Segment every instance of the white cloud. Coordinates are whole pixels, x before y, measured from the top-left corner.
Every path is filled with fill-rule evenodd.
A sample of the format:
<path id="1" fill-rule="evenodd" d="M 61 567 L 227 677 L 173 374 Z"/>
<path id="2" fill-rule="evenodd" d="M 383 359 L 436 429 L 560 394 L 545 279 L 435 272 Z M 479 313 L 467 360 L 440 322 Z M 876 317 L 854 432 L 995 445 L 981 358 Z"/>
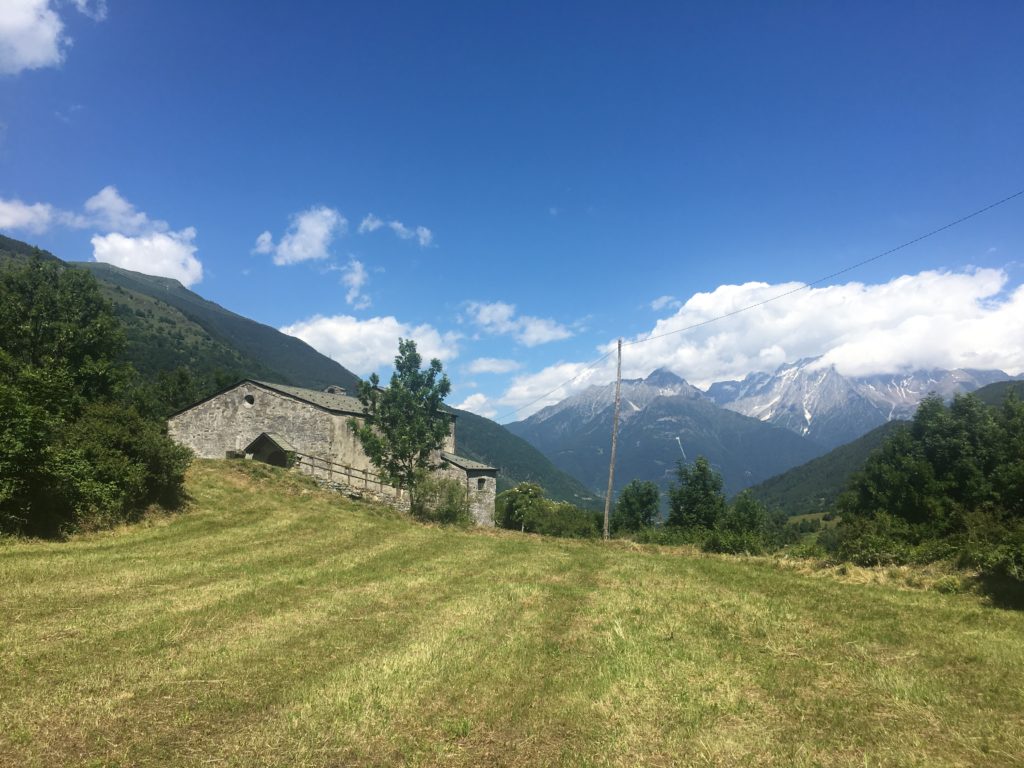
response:
<path id="1" fill-rule="evenodd" d="M 522 410 L 511 416 L 512 420 L 520 420 L 545 407 L 559 402 L 572 394 L 592 385 L 608 383 L 610 375 L 614 379 L 614 359 L 610 365 L 605 364 L 586 369 L 586 363 L 562 362 L 547 367 L 536 373 L 517 376 L 498 400 L 500 405 L 511 410 L 525 406 Z"/>
<path id="2" fill-rule="evenodd" d="M 0 6 L 0 74 L 17 74 L 22 71 L 60 65 L 64 60 L 66 51 L 73 41 L 64 33 L 64 22 L 54 8 L 52 0 L 4 0 Z M 85 0 L 71 0 L 71 4 L 80 12 L 96 21 L 106 18 L 107 8 L 105 0 L 98 0 L 93 4 Z"/>
<path id="3" fill-rule="evenodd" d="M 65 48 L 71 42 L 64 33 L 64 24 L 56 12 L 50 8 L 50 0 L 5 0 L 0 17 L 0 74 L 16 74 L 25 70 L 59 65 L 63 61 Z"/>
<path id="4" fill-rule="evenodd" d="M 327 316 L 318 315 L 279 329 L 283 332 L 301 339 L 323 353 L 360 375 L 364 375 L 392 363 L 397 351 L 399 338 L 410 338 L 416 341 L 418 350 L 425 360 L 437 357 L 445 364 L 458 357 L 458 334 L 441 332 L 427 324 L 414 326 L 401 322 L 392 316 L 378 317 L 362 320 L 346 315 Z"/>
<path id="5" fill-rule="evenodd" d="M 0 228 L 7 229 L 23 230 L 33 233 L 40 233 L 48 229 L 55 217 L 54 209 L 48 204 L 39 203 L 27 204 L 17 199 L 6 200 L 0 197 Z"/>
<path id="6" fill-rule="evenodd" d="M 1001 296 L 1008 279 L 1004 270 L 979 269 L 966 272 L 930 271 L 900 277 L 876 286 L 857 282 L 804 290 L 785 298 L 698 328 L 626 348 L 624 366 L 632 376 L 643 375 L 662 364 L 701 387 L 718 380 L 741 377 L 750 371 L 774 369 L 779 363 L 824 354 L 823 364 L 834 364 L 841 374 L 862 375 L 931 367 L 1024 368 L 1024 312 L 1013 296 Z M 723 285 L 711 292 L 694 294 L 673 316 L 659 321 L 642 339 L 706 321 L 801 287 L 799 283 L 749 283 L 741 285 Z"/>
<path id="7" fill-rule="evenodd" d="M 470 363 L 467 367 L 467 371 L 471 374 L 489 373 L 498 374 L 504 374 L 517 370 L 521 367 L 519 362 L 509 359 L 485 358 L 478 358 Z"/>
<path id="8" fill-rule="evenodd" d="M 396 220 L 385 221 L 370 213 L 363 218 L 358 228 L 359 234 L 371 233 L 385 226 L 392 230 L 400 238 L 406 240 L 415 239 L 421 247 L 429 247 L 433 241 L 433 232 L 425 226 L 408 227 L 403 222 Z"/>
<path id="9" fill-rule="evenodd" d="M 258 254 L 268 254 L 272 252 L 274 247 L 272 234 L 268 231 L 264 231 L 258 236 L 252 252 Z"/>
<path id="10" fill-rule="evenodd" d="M 370 306 L 370 299 L 361 292 L 363 288 L 370 279 L 363 263 L 357 259 L 351 258 L 343 270 L 342 282 L 348 290 L 345 297 L 346 303 L 358 310 L 364 309 Z"/>
<path id="11" fill-rule="evenodd" d="M 455 408 L 475 413 L 486 418 L 492 418 L 497 415 L 497 409 L 491 405 L 489 400 L 483 393 L 476 393 L 469 396 L 459 404 L 454 405 Z"/>
<path id="12" fill-rule="evenodd" d="M 467 313 L 470 319 L 484 331 L 492 334 L 505 335 L 513 335 L 521 344 L 530 347 L 549 342 L 569 338 L 574 335 L 571 329 L 553 320 L 528 316 L 517 316 L 515 306 L 501 301 L 488 303 L 480 302 L 468 302 Z"/>
<path id="13" fill-rule="evenodd" d="M 424 226 L 417 226 L 413 228 L 406 227 L 402 222 L 395 220 L 388 222 L 388 227 L 392 229 L 399 238 L 406 239 L 411 239 L 416 238 L 420 247 L 426 247 L 430 245 L 433 239 L 433 235 L 430 229 Z"/>
<path id="14" fill-rule="evenodd" d="M 106 0 L 95 0 L 95 2 L 90 2 L 90 0 L 71 0 L 71 2 L 79 12 L 96 21 L 102 21 L 106 18 L 108 10 Z"/>
<path id="15" fill-rule="evenodd" d="M 375 231 L 385 225 L 384 222 L 373 214 L 369 213 L 364 217 L 358 228 L 359 235 Z"/>
<path id="16" fill-rule="evenodd" d="M 658 321 L 650 331 L 632 339 L 639 340 L 665 335 L 640 344 L 625 344 L 623 351 L 623 377 L 643 377 L 658 367 L 667 367 L 697 386 L 706 387 L 716 381 L 741 378 L 752 371 L 772 371 L 782 363 L 822 355 L 821 366 L 833 365 L 843 375 L 858 376 L 935 368 L 1001 369 L 1013 375 L 1024 371 L 1024 285 L 1007 292 L 1008 275 L 1001 269 L 976 269 L 964 272 L 928 271 L 873 286 L 857 282 L 802 290 L 787 297 L 681 333 L 670 333 L 747 307 L 801 287 L 800 283 L 724 285 L 710 292 L 694 294 L 673 316 Z M 512 409 L 525 405 L 584 370 L 584 363 L 563 363 L 517 377 L 497 402 Z M 572 383 L 514 416 L 521 419 L 592 384 L 613 380 L 615 357 L 611 356 Z M 601 346 L 601 353 L 614 349 L 614 341 Z"/>
<path id="17" fill-rule="evenodd" d="M 677 299 L 673 296 L 667 295 L 663 295 L 653 300 L 650 304 L 651 309 L 654 311 L 660 311 L 666 308 L 675 309 L 681 306 L 682 302 Z"/>
<path id="18" fill-rule="evenodd" d="M 137 234 L 145 232 L 163 232 L 169 229 L 167 222 L 159 220 L 150 220 L 146 213 L 136 210 L 133 204 L 123 198 L 114 186 L 108 185 L 86 201 L 84 207 L 87 217 L 82 223 L 83 226 L 95 226 L 103 230 L 131 234 Z"/>
<path id="19" fill-rule="evenodd" d="M 347 219 L 337 210 L 324 206 L 318 206 L 292 216 L 289 228 L 278 244 L 274 245 L 272 236 L 268 230 L 259 235 L 253 249 L 257 253 L 274 253 L 273 260 L 276 265 L 287 265 L 312 260 L 322 260 L 328 258 L 329 254 L 328 250 L 335 237 L 344 233 L 347 227 Z"/>
<path id="20" fill-rule="evenodd" d="M 528 316 L 522 316 L 519 320 L 521 329 L 517 337 L 519 341 L 527 347 L 531 347 L 550 342 L 569 338 L 574 335 L 571 330 L 553 320 Z"/>
<path id="21" fill-rule="evenodd" d="M 94 250 L 94 260 L 114 265 L 129 270 L 176 279 L 187 287 L 201 281 L 203 272 L 202 265 L 194 255 L 197 249 L 194 243 L 196 231 L 190 227 L 178 232 L 156 232 L 131 238 L 119 233 L 93 236 L 91 240 Z"/>

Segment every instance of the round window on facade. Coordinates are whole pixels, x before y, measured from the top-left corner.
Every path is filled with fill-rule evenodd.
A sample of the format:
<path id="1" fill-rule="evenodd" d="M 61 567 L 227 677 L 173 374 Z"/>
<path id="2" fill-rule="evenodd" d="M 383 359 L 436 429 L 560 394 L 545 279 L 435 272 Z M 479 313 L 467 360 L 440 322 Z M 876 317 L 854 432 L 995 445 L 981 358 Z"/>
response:
<path id="1" fill-rule="evenodd" d="M 246 407 L 253 407 L 255 400 L 253 394 L 246 394 L 243 399 L 244 403 Z"/>

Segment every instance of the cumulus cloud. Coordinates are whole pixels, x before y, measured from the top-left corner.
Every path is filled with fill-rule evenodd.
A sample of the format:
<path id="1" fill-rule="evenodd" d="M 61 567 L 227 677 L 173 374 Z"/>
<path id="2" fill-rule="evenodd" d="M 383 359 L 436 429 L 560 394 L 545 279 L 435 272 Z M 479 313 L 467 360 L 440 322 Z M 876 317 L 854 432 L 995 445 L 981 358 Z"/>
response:
<path id="1" fill-rule="evenodd" d="M 521 367 L 519 362 L 509 359 L 501 359 L 484 357 L 473 360 L 467 367 L 467 371 L 471 374 L 489 373 L 498 374 L 504 374 L 517 370 Z"/>
<path id="2" fill-rule="evenodd" d="M 512 335 L 522 344 L 529 347 L 572 337 L 573 333 L 571 329 L 553 320 L 524 315 L 517 316 L 515 305 L 499 302 L 468 302 L 466 309 L 467 314 L 472 322 L 488 333 L 500 335 Z"/>
<path id="3" fill-rule="evenodd" d="M 203 272 L 202 265 L 195 255 L 197 249 L 194 243 L 196 233 L 194 228 L 190 227 L 178 232 L 158 232 L 132 237 L 117 233 L 92 236 L 91 241 L 94 251 L 94 261 L 108 263 L 129 270 L 176 279 L 187 287 L 201 281 Z"/>
<path id="4" fill-rule="evenodd" d="M 137 234 L 145 232 L 163 232 L 169 229 L 167 222 L 160 220 L 151 220 L 146 213 L 137 211 L 134 205 L 121 196 L 115 186 L 108 185 L 86 201 L 84 207 L 86 216 L 81 225 L 94 226 L 101 229 L 129 234 Z"/>
<path id="5" fill-rule="evenodd" d="M 27 204 L 17 199 L 6 199 L 0 198 L 0 229 L 22 230 L 38 234 L 48 229 L 56 216 L 52 206 L 43 203 Z"/>
<path id="6" fill-rule="evenodd" d="M 330 255 L 328 250 L 335 237 L 344 233 L 347 227 L 347 219 L 337 210 L 324 206 L 316 206 L 306 211 L 292 215 L 289 229 L 276 245 L 269 230 L 260 234 L 254 246 L 254 253 L 273 253 L 273 262 L 279 266 L 292 264 L 313 260 L 324 260 Z"/>
<path id="7" fill-rule="evenodd" d="M 457 358 L 459 335 L 452 333 L 442 333 L 428 324 L 412 325 L 401 322 L 393 316 L 377 317 L 362 320 L 346 315 L 327 316 L 317 315 L 282 328 L 282 332 L 299 338 L 358 374 L 364 375 L 392 363 L 397 350 L 399 338 L 410 338 L 416 341 L 418 350 L 425 360 L 437 358 L 446 363 Z"/>
<path id="8" fill-rule="evenodd" d="M 433 241 L 433 232 L 425 226 L 408 227 L 402 221 L 392 220 L 386 222 L 370 212 L 363 219 L 358 228 L 359 234 L 371 233 L 385 226 L 392 230 L 399 238 L 407 240 L 415 239 L 421 247 L 429 247 Z"/>
<path id="9" fill-rule="evenodd" d="M 358 310 L 364 309 L 370 306 L 370 299 L 361 292 L 363 288 L 369 280 L 369 275 L 363 263 L 358 259 L 350 258 L 349 262 L 342 270 L 342 282 L 347 288 L 345 299 L 347 304 Z"/>
<path id="10" fill-rule="evenodd" d="M 497 414 L 497 409 L 492 405 L 487 397 L 481 393 L 476 393 L 469 396 L 460 403 L 454 405 L 455 408 L 471 412 L 486 418 L 494 418 Z"/>
<path id="11" fill-rule="evenodd" d="M 22 71 L 60 65 L 64 60 L 66 52 L 72 41 L 65 33 L 63 21 L 55 9 L 52 0 L 4 0 L 0 14 L 0 74 L 17 74 Z M 107 9 L 105 0 L 91 3 L 87 0 L 71 0 L 71 4 L 80 12 L 99 22 L 106 17 Z"/>
<path id="12" fill-rule="evenodd" d="M 782 363 L 820 355 L 819 366 L 833 366 L 843 375 L 862 376 L 935 368 L 1002 369 L 1013 375 L 1024 371 L 1024 285 L 1008 291 L 1008 275 L 1002 269 L 975 269 L 967 271 L 927 271 L 872 285 L 858 282 L 801 290 L 801 283 L 723 285 L 712 291 L 693 295 L 670 317 L 659 320 L 649 331 L 627 341 L 623 351 L 623 377 L 640 378 L 664 366 L 701 388 L 720 380 L 738 379 L 753 371 L 772 371 Z M 524 405 L 585 370 L 585 363 L 563 363 L 517 377 L 497 402 L 511 409 Z M 614 356 L 610 356 L 575 381 L 515 416 L 521 419 L 592 384 L 610 381 L 614 376 Z M 705 325 L 698 325 L 796 289 L 792 295 Z M 609 342 L 598 351 L 612 351 L 615 342 Z M 671 332 L 697 326 L 680 334 Z"/>

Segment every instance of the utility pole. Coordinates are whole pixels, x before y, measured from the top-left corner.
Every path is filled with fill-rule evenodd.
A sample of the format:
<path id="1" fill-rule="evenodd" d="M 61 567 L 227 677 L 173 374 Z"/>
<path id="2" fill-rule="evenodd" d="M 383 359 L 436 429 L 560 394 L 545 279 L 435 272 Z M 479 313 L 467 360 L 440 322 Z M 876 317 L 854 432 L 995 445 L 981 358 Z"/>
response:
<path id="1" fill-rule="evenodd" d="M 611 449 L 607 490 L 605 502 L 603 538 L 607 541 L 610 537 L 609 521 L 611 501 L 612 497 L 617 443 L 617 436 L 620 412 L 621 372 L 622 340 L 619 337 L 617 347 L 617 370 L 614 412 L 612 431 Z"/>

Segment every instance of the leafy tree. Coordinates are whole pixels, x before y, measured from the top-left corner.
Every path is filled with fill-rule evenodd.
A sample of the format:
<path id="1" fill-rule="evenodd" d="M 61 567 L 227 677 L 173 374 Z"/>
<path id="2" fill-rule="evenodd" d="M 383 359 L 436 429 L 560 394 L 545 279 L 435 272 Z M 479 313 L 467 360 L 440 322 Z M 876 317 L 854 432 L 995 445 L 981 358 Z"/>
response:
<path id="1" fill-rule="evenodd" d="M 924 399 L 910 426 L 896 431 L 869 459 L 838 503 L 842 521 L 832 540 L 836 556 L 863 564 L 879 564 L 955 556 L 962 563 L 980 567 L 984 571 L 1024 581 L 1024 552 L 1018 542 L 1024 541 L 1022 494 L 1024 485 L 1024 407 L 1012 396 L 998 409 L 989 408 L 972 395 L 958 396 L 948 408 L 937 396 Z"/>
<path id="2" fill-rule="evenodd" d="M 101 297 L 94 279 L 87 273 L 39 260 L 0 274 L 0 532 L 48 536 L 130 519 L 151 502 L 171 499 L 179 493 L 190 453 L 171 444 L 154 421 L 143 420 L 129 404 L 132 369 L 116 362 L 124 340 L 109 306 Z"/>
<path id="3" fill-rule="evenodd" d="M 713 469 L 705 457 L 699 456 L 691 466 L 678 462 L 676 474 L 678 482 L 671 484 L 669 490 L 669 512 L 667 526 L 682 528 L 695 528 L 700 527 L 711 529 L 725 512 L 726 505 L 721 475 Z"/>
<path id="4" fill-rule="evenodd" d="M 359 384 L 358 397 L 366 412 L 367 420 L 361 423 L 354 419 L 349 422 L 371 462 L 387 482 L 401 489 L 407 489 L 414 505 L 417 480 L 426 471 L 435 468 L 434 456 L 450 432 L 450 417 L 441 410 L 444 398 L 449 394 L 451 386 L 439 360 L 433 359 L 425 370 L 421 369 L 422 359 L 413 340 L 400 339 L 389 388 L 382 389 L 376 372 Z"/>
<path id="5" fill-rule="evenodd" d="M 652 527 L 658 515 L 660 504 L 660 493 L 656 484 L 649 481 L 633 480 L 620 491 L 611 522 L 612 531 L 635 532 L 648 527 Z"/>
<path id="6" fill-rule="evenodd" d="M 520 484 L 498 495 L 495 501 L 495 522 L 499 527 L 514 530 L 526 531 L 528 521 L 532 527 L 535 520 L 543 515 L 546 502 L 543 488 L 533 483 L 520 483 Z"/>

